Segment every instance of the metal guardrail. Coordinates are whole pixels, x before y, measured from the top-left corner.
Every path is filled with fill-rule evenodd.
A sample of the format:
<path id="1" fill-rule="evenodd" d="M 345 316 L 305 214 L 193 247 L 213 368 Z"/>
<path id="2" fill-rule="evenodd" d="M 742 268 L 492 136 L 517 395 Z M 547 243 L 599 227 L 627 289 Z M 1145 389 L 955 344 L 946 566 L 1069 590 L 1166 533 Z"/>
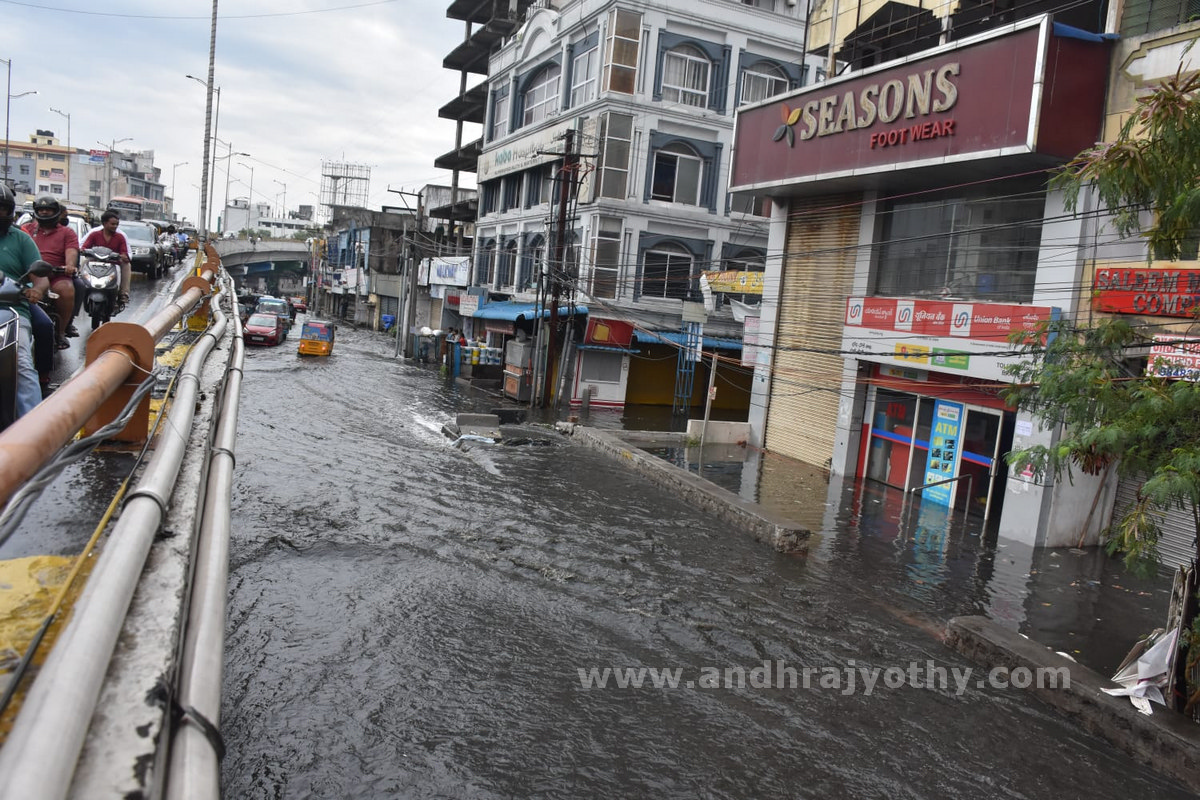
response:
<path id="1" fill-rule="evenodd" d="M 91 433 L 118 417 L 145 374 L 153 369 L 155 344 L 199 304 L 203 304 L 198 313 L 206 313 L 220 259 L 214 248 L 209 244 L 204 250 L 205 260 L 201 273 L 185 279 L 178 297 L 143 325 L 119 322 L 107 323 L 93 332 L 87 342 L 85 368 L 63 384 L 48 398 L 0 434 L 0 505 L 6 504 L 19 487 L 31 478 L 81 430 Z M 119 441 L 138 442 L 146 440 L 150 404 L 147 397 L 123 430 L 112 438 Z"/>
<path id="2" fill-rule="evenodd" d="M 965 478 L 968 482 L 968 501 L 965 505 L 963 511 L 963 517 L 965 520 L 970 508 L 970 499 L 973 486 L 973 475 L 970 473 L 964 473 L 957 476 L 926 484 L 906 490 L 904 494 L 904 502 L 901 517 L 904 522 L 907 522 L 910 505 L 908 501 L 909 496 L 921 490 L 951 483 L 956 483 Z M 951 504 L 951 509 L 953 509 L 953 498 Z"/>
<path id="3" fill-rule="evenodd" d="M 196 583 L 191 585 L 190 619 L 182 665 L 186 677 L 179 689 L 182 702 L 215 723 L 219 717 L 221 657 L 220 634 L 224 625 L 224 562 L 227 557 L 230 495 L 241 363 L 240 335 L 237 317 L 229 318 L 214 304 L 212 326 L 197 342 L 183 365 L 167 420 L 137 487 L 130 493 L 71 615 L 24 699 L 23 707 L 0 753 L 0 797 L 64 798 L 71 784 L 115 647 L 156 534 L 162 527 L 189 443 L 202 389 L 200 374 L 230 325 L 238 336 L 233 365 L 235 380 L 224 391 L 217 436 L 209 453 L 204 514 L 197 546 Z M 182 732 L 181 753 L 187 755 L 177 786 L 200 785 L 210 787 L 205 796 L 216 797 L 212 787 L 220 786 L 216 755 L 202 752 L 187 730 Z M 173 311 L 164 310 L 141 329 L 146 337 L 160 337 L 188 310 L 210 293 L 213 270 L 205 269 L 203 278 L 188 278 Z M 126 351 L 111 361 L 124 364 L 126 376 L 134 369 Z M 179 736 L 174 730 L 162 735 Z"/>

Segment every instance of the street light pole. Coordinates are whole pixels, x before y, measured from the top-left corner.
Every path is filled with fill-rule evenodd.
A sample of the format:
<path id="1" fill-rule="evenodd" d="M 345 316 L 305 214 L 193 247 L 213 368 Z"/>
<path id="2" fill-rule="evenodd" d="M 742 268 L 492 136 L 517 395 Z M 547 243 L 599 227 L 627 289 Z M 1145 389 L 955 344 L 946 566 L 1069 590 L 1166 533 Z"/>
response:
<path id="1" fill-rule="evenodd" d="M 206 112 L 206 119 L 200 212 L 200 224 L 204 239 L 208 239 L 212 188 L 215 181 L 215 168 L 216 136 L 219 122 L 220 86 L 214 87 L 208 82 L 189 74 L 184 76 L 203 85 L 208 90 Z M 215 92 L 216 98 L 215 114 L 211 113 L 212 105 L 212 96 Z M 216 3 L 214 1 L 214 25 L 213 36 L 215 40 Z M 210 128 L 208 123 L 210 119 L 212 123 Z"/>
<path id="2" fill-rule="evenodd" d="M 105 203 L 106 209 L 112 200 L 112 175 L 114 167 L 113 154 L 115 151 L 116 144 L 132 140 L 132 136 L 120 139 L 113 139 L 110 145 L 99 141 L 97 143 L 103 146 L 108 146 L 107 171 L 106 191 L 107 195 Z"/>
<path id="3" fill-rule="evenodd" d="M 67 182 L 66 201 L 70 201 L 71 178 L 70 173 L 71 162 L 74 154 L 71 148 L 71 114 L 51 107 L 50 111 L 66 118 L 68 126 L 67 147 L 68 150 L 66 176 Z"/>
<path id="4" fill-rule="evenodd" d="M 225 170 L 226 172 L 226 180 L 224 204 L 220 217 L 221 223 L 221 232 L 226 233 L 228 228 L 227 219 L 229 200 L 229 195 L 230 175 L 232 163 L 231 159 L 234 155 L 250 157 L 250 153 L 239 152 L 235 154 L 232 150 L 232 146 L 231 142 L 226 142 L 228 149 L 228 153 L 224 157 L 227 161 Z"/>
<path id="5" fill-rule="evenodd" d="M 255 230 L 254 219 L 254 215 L 252 210 L 254 205 L 253 194 L 254 170 L 252 166 L 239 162 L 240 165 L 250 170 L 251 176 L 249 186 L 249 193 L 247 215 L 247 223 L 246 227 L 251 230 Z"/>
<path id="6" fill-rule="evenodd" d="M 178 162 L 173 164 L 172 171 L 171 191 L 172 203 L 172 210 L 174 213 L 175 189 L 175 184 L 176 170 L 178 166 L 186 165 L 190 162 Z"/>

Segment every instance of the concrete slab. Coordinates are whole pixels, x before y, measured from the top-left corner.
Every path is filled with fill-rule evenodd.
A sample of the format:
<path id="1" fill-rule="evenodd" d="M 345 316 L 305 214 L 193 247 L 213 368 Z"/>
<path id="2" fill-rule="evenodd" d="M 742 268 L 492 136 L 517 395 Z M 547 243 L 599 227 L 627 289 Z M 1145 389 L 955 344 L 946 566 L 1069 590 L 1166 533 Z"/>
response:
<path id="1" fill-rule="evenodd" d="M 613 434 L 593 428 L 563 424 L 557 428 L 583 445 L 618 458 L 651 481 L 670 490 L 687 501 L 745 531 L 781 552 L 801 552 L 806 550 L 810 531 L 753 503 L 650 454 L 633 447 Z"/>
<path id="2" fill-rule="evenodd" d="M 459 435 L 466 435 L 479 436 L 496 439 L 501 439 L 500 418 L 494 414 L 484 414 L 462 413 L 457 415 L 455 425 Z"/>
<path id="3" fill-rule="evenodd" d="M 1094 671 L 983 617 L 956 617 L 949 622 L 945 638 L 947 645 L 989 668 L 1004 667 L 1011 671 L 1018 667 L 1028 668 L 1034 676 L 1040 668 L 1066 670 L 1070 683 L 1056 687 L 1040 686 L 1036 680 L 1025 690 L 1077 722 L 1087 731 L 1105 739 L 1142 763 L 1176 780 L 1194 792 L 1200 792 L 1200 727 L 1180 715 L 1157 706 L 1153 715 L 1147 716 L 1137 711 L 1126 698 L 1113 697 L 1100 690 L 1104 687 L 1115 688 L 1115 684 Z"/>

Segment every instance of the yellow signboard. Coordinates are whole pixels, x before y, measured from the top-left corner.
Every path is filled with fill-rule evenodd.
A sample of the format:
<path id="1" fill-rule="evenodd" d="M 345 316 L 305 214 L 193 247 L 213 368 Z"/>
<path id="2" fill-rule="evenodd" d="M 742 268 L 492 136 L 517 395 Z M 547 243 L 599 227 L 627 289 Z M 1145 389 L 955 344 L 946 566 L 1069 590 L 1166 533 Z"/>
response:
<path id="1" fill-rule="evenodd" d="M 927 363 L 930 355 L 931 349 L 926 346 L 907 343 L 896 343 L 894 351 L 894 357 L 898 360 L 922 363 Z"/>
<path id="2" fill-rule="evenodd" d="M 763 272 L 755 271 L 706 271 L 704 274 L 714 292 L 723 293 L 752 294 L 759 295 L 763 294 Z"/>

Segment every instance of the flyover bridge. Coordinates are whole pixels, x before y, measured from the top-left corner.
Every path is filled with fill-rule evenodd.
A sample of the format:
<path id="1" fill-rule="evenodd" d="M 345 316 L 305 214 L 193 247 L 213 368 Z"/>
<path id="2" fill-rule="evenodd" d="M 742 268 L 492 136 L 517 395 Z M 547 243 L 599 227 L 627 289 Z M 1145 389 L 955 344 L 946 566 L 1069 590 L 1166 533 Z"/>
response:
<path id="1" fill-rule="evenodd" d="M 306 272 L 311 258 L 310 247 L 302 240 L 262 240 L 255 242 L 245 239 L 227 239 L 214 242 L 214 248 L 224 268 L 232 278 L 252 277 L 285 271 L 296 273 Z"/>

